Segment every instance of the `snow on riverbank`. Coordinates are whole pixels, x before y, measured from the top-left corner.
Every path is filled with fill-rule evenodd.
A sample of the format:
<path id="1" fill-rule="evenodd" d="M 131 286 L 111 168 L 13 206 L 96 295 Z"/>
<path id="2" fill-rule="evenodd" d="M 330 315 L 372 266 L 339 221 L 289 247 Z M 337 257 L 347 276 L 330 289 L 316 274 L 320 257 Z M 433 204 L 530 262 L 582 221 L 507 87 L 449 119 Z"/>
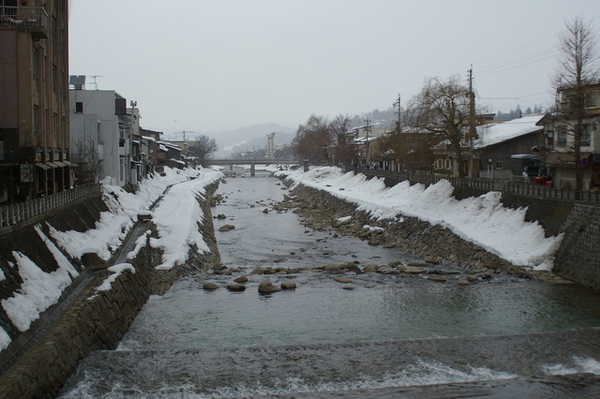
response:
<path id="1" fill-rule="evenodd" d="M 113 251 L 118 248 L 137 219 L 138 214 L 148 210 L 153 203 L 160 198 L 168 187 L 172 186 L 155 209 L 153 219 L 157 226 L 159 238 L 153 241 L 152 245 L 163 250 L 164 258 L 160 268 L 169 268 L 186 261 L 190 244 L 195 243 L 200 252 L 207 250 L 207 246 L 198 230 L 197 224 L 204 216 L 195 196 L 203 194 L 205 187 L 221 178 L 223 174 L 217 170 L 207 169 L 196 169 L 174 170 L 165 168 L 165 176 L 155 174 L 151 177 L 140 182 L 140 189 L 135 193 L 128 193 L 120 187 L 105 185 L 104 190 L 109 193 L 107 202 L 110 212 L 103 212 L 94 228 L 84 232 L 71 231 L 61 232 L 49 226 L 51 236 L 63 250 L 73 258 L 79 259 L 87 252 L 95 253 L 104 260 L 110 259 Z M 40 228 L 36 226 L 36 230 L 56 259 L 59 266 L 57 270 L 50 273 L 45 272 L 27 256 L 17 251 L 12 252 L 24 284 L 12 296 L 2 301 L 2 306 L 13 324 L 22 332 L 27 331 L 33 321 L 37 320 L 41 313 L 57 302 L 65 288 L 69 286 L 78 273 L 69 261 L 44 234 Z M 125 269 L 133 270 L 133 266 L 124 264 L 108 269 L 113 272 L 99 289 L 110 289 L 112 281 Z M 5 330 L 0 327 L 0 350 L 6 349 L 11 340 Z"/>
<path id="2" fill-rule="evenodd" d="M 205 186 L 224 176 L 219 172 L 206 170 L 199 178 L 173 186 L 165 196 L 154 212 L 153 220 L 157 227 L 159 235 L 159 239 L 151 239 L 151 245 L 155 248 L 161 248 L 163 252 L 162 262 L 156 269 L 171 269 L 174 265 L 186 262 L 191 245 L 196 244 L 198 253 L 204 253 L 210 251 L 197 225 L 203 221 L 204 214 L 196 197 L 203 195 Z"/>
<path id="3" fill-rule="evenodd" d="M 117 186 L 104 185 L 105 192 L 109 193 L 107 204 L 111 212 L 103 212 L 94 229 L 83 232 L 71 231 L 62 232 L 50 227 L 51 235 L 71 257 L 79 259 L 86 253 L 96 253 L 101 259 L 106 260 L 110 259 L 112 252 L 118 248 L 137 219 L 137 215 L 141 212 L 147 211 L 154 202 L 161 197 L 166 189 L 170 186 L 184 183 L 185 189 L 181 190 L 175 188 L 176 195 L 170 194 L 171 189 L 159 204 L 154 212 L 154 220 L 159 226 L 159 234 L 166 236 L 173 234 L 175 229 L 166 227 L 170 223 L 164 219 L 169 216 L 169 212 L 163 209 L 179 208 L 171 210 L 180 216 L 177 220 L 179 230 L 191 231 L 190 225 L 196 230 L 196 226 L 191 217 L 199 218 L 198 209 L 191 211 L 180 208 L 184 206 L 188 207 L 193 205 L 189 198 L 195 199 L 196 195 L 207 185 L 222 177 L 222 173 L 211 169 L 192 169 L 176 170 L 165 168 L 165 177 L 155 173 L 152 178 L 141 180 L 137 193 L 129 193 Z M 182 198 L 188 196 L 188 201 L 184 205 Z M 166 238 L 165 248 L 171 242 Z"/>
<path id="4" fill-rule="evenodd" d="M 290 172 L 278 172 L 296 185 L 300 184 L 326 191 L 338 197 L 358 205 L 358 210 L 365 210 L 378 219 L 395 218 L 398 214 L 415 217 L 450 229 L 461 238 L 476 244 L 514 264 L 529 266 L 537 270 L 551 270 L 553 262 L 553 257 L 563 236 L 545 238 L 543 227 L 536 222 L 528 222 L 524 220 L 526 209 L 506 209 L 500 201 L 501 197 L 500 192 L 490 192 L 480 196 L 458 200 L 452 196 L 453 188 L 448 181 L 443 180 L 426 188 L 421 184 L 410 185 L 409 182 L 403 182 L 391 187 L 386 187 L 382 179 L 374 178 L 369 180 L 363 174 L 345 173 L 336 167 L 317 167 L 305 172 L 298 170 Z"/>

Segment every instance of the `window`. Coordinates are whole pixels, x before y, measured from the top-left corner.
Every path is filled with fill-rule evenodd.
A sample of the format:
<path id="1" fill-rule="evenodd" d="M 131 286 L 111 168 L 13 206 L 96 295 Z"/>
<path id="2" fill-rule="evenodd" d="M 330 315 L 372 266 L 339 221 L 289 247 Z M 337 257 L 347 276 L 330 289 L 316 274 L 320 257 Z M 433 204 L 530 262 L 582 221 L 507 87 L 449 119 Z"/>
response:
<path id="1" fill-rule="evenodd" d="M 598 93 L 597 91 L 593 91 L 591 92 L 585 93 L 585 98 L 584 103 L 586 108 L 594 108 L 598 106 L 598 100 L 597 102 L 598 97 Z"/>
<path id="2" fill-rule="evenodd" d="M 36 104 L 33 107 L 33 134 L 35 143 L 37 144 L 38 140 L 39 127 L 40 119 L 39 112 L 39 108 Z"/>
<path id="3" fill-rule="evenodd" d="M 495 164 L 495 169 L 503 169 L 503 161 L 496 161 Z"/>
<path id="4" fill-rule="evenodd" d="M 554 131 L 549 130 L 546 134 L 546 145 L 551 148 L 554 147 Z"/>
<path id="5" fill-rule="evenodd" d="M 83 113 L 83 102 L 76 102 L 75 105 L 75 113 Z"/>
<path id="6" fill-rule="evenodd" d="M 588 146 L 590 145 L 590 141 L 592 125 L 587 125 L 583 127 L 581 135 L 581 145 L 584 146 Z"/>
<path id="7" fill-rule="evenodd" d="M 566 126 L 562 125 L 556 127 L 556 136 L 557 134 L 556 140 L 556 144 L 559 146 L 565 146 L 567 143 L 567 131 Z"/>
<path id="8" fill-rule="evenodd" d="M 37 48 L 34 47 L 32 50 L 32 76 L 33 80 L 37 82 L 39 73 L 38 70 L 38 52 Z"/>

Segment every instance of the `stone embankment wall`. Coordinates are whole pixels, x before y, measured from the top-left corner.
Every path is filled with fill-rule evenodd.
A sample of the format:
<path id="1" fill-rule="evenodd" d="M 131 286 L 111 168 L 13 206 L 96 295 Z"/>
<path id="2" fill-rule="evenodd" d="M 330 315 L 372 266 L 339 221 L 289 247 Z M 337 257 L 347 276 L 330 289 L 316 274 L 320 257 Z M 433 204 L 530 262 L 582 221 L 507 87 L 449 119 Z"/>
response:
<path id="1" fill-rule="evenodd" d="M 514 207 L 529 206 L 527 216 L 529 220 L 535 220 L 536 216 L 545 219 L 540 223 L 555 234 L 564 233 L 565 237 L 556 257 L 555 268 L 552 273 L 541 271 L 534 271 L 520 265 L 514 265 L 481 247 L 459 237 L 449 229 L 412 217 L 397 215 L 397 219 L 377 220 L 364 211 L 357 211 L 356 205 L 321 190 L 299 185 L 292 192 L 293 196 L 287 199 L 289 206 L 298 207 L 308 224 L 316 228 L 332 225 L 345 234 L 352 234 L 369 241 L 373 245 L 395 246 L 421 257 L 430 262 L 450 261 L 461 265 L 474 272 L 489 270 L 529 276 L 535 279 L 554 282 L 564 282 L 563 277 L 590 288 L 600 289 L 600 208 L 560 203 L 522 204 L 516 199 L 508 198 L 504 200 Z M 346 216 L 353 216 L 349 223 L 340 223 L 337 219 Z M 363 229 L 364 224 L 383 229 L 370 231 Z"/>
<path id="2" fill-rule="evenodd" d="M 10 368 L 0 376 L 0 398 L 54 398 L 69 377 L 76 369 L 78 363 L 94 350 L 115 349 L 120 339 L 130 326 L 138 312 L 151 294 L 162 293 L 178 278 L 184 275 L 207 269 L 215 263 L 220 263 L 214 232 L 209 201 L 209 197 L 218 186 L 218 182 L 206 188 L 206 198 L 198 198 L 206 216 L 203 225 L 199 226 L 212 252 L 200 255 L 191 248 L 189 261 L 184 267 L 176 267 L 169 271 L 156 271 L 155 267 L 160 261 L 160 251 L 151 248 L 149 243 L 137 253 L 136 258 L 128 261 L 135 267 L 136 272 L 124 271 L 111 285 L 111 289 L 103 291 L 96 290 L 112 272 L 105 269 L 88 270 L 83 268 L 82 274 L 88 278 L 83 289 L 57 320 L 51 322 L 45 334 L 12 364 Z M 61 227 L 84 229 L 95 224 L 94 215 L 98 216 L 103 209 L 97 198 L 92 200 L 94 211 L 83 216 L 84 208 L 68 209 L 63 212 L 60 219 L 70 225 Z M 156 234 L 152 222 L 148 222 L 151 236 Z M 51 268 L 52 265 L 42 265 L 41 268 Z"/>
<path id="3" fill-rule="evenodd" d="M 562 227 L 564 238 L 556 255 L 554 272 L 559 275 L 600 292 L 600 207 L 595 207 L 583 205 L 575 205 Z"/>

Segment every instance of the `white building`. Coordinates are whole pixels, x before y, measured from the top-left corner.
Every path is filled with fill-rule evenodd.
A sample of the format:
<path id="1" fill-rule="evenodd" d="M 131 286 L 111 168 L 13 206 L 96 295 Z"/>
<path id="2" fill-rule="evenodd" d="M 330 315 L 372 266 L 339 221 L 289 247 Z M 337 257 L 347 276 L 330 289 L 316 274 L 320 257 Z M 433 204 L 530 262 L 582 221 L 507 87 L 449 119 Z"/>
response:
<path id="1" fill-rule="evenodd" d="M 122 186 L 137 182 L 137 175 L 135 167 L 132 163 L 132 157 L 131 150 L 133 129 L 139 127 L 139 113 L 134 103 L 131 108 L 127 108 L 126 99 L 113 90 L 70 90 L 69 108 L 70 112 L 70 132 L 71 158 L 80 165 L 79 183 L 102 180 L 109 177 L 111 184 Z M 96 176 L 85 177 L 87 173 Z"/>

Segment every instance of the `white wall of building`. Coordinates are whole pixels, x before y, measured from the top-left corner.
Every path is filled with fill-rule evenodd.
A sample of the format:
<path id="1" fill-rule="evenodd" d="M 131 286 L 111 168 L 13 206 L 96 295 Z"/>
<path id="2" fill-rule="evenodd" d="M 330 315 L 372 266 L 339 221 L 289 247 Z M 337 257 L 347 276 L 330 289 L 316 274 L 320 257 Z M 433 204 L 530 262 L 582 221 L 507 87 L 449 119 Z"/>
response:
<path id="1" fill-rule="evenodd" d="M 131 182 L 130 166 L 131 162 L 131 130 L 129 124 L 129 116 L 115 115 L 115 99 L 120 97 L 115 91 L 107 90 L 70 90 L 70 105 L 71 127 L 70 132 L 71 148 L 75 148 L 76 142 L 85 137 L 94 136 L 102 160 L 100 166 L 99 179 L 110 178 L 112 184 L 122 186 Z M 119 120 L 127 125 L 125 134 L 119 130 Z M 82 113 L 76 113 L 76 106 L 78 102 L 82 103 Z M 96 124 L 92 123 L 95 118 Z M 120 143 L 120 139 L 125 141 Z"/>

